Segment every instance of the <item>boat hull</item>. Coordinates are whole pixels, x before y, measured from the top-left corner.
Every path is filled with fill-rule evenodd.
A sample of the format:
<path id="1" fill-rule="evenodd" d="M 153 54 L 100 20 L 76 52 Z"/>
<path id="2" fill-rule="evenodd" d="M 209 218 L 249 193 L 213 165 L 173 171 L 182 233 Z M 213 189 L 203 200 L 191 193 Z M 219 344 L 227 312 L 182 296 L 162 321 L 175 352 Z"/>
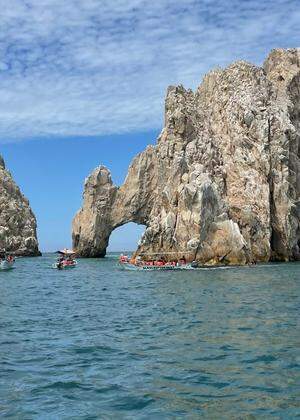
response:
<path id="1" fill-rule="evenodd" d="M 59 263 L 54 263 L 52 266 L 53 269 L 63 270 L 75 268 L 77 265 L 77 261 L 73 261 L 75 262 L 72 264 L 64 264 L 60 265 Z"/>
<path id="2" fill-rule="evenodd" d="M 124 270 L 131 271 L 172 271 L 185 270 L 189 269 L 191 270 L 196 269 L 189 265 L 175 266 L 170 265 L 158 266 L 151 265 L 147 266 L 147 265 L 138 266 L 133 264 L 127 263 L 119 263 L 119 267 Z"/>

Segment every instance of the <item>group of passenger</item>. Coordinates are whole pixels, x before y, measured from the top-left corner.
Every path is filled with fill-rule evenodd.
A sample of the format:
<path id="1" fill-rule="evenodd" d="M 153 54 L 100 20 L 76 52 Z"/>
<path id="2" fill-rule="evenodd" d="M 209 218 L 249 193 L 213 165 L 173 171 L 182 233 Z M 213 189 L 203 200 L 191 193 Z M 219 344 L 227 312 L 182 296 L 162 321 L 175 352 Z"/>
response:
<path id="1" fill-rule="evenodd" d="M 67 255 L 69 256 L 61 255 L 57 260 L 57 264 L 58 268 L 62 268 L 64 264 L 65 265 L 70 265 L 74 264 L 74 259 L 73 255 Z"/>
<path id="2" fill-rule="evenodd" d="M 119 258 L 120 263 L 127 263 L 132 264 L 138 266 L 179 266 L 186 265 L 186 260 L 184 256 L 178 260 L 166 261 L 163 257 L 153 260 L 143 260 L 139 257 L 135 258 L 130 258 L 126 255 L 121 254 L 120 259 Z"/>

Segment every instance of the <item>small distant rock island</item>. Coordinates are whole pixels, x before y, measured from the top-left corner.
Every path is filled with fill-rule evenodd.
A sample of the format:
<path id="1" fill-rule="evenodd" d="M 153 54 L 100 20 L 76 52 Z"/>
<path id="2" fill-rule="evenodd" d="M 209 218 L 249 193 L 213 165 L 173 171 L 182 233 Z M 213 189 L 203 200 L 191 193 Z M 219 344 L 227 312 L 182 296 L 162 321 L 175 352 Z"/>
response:
<path id="1" fill-rule="evenodd" d="M 105 257 L 111 231 L 129 221 L 147 226 L 135 254 L 150 260 L 156 253 L 168 260 L 185 257 L 187 261 L 195 260 L 204 265 L 240 265 L 257 262 L 300 260 L 300 49 L 277 49 L 272 51 L 261 68 L 241 60 L 224 69 L 216 69 L 207 74 L 196 91 L 187 90 L 182 86 L 168 88 L 165 106 L 165 124 L 155 146 L 149 146 L 131 162 L 125 183 L 119 187 L 113 185 L 109 170 L 102 165 L 95 169 L 85 182 L 82 207 L 73 220 L 73 246 L 77 253 L 84 257 Z"/>
<path id="2" fill-rule="evenodd" d="M 36 256 L 41 255 L 39 250 L 36 230 L 37 228 L 36 219 L 30 207 L 28 200 L 24 197 L 19 188 L 15 183 L 10 173 L 6 170 L 3 158 L 0 155 L 0 252 L 4 251 L 19 256 Z"/>

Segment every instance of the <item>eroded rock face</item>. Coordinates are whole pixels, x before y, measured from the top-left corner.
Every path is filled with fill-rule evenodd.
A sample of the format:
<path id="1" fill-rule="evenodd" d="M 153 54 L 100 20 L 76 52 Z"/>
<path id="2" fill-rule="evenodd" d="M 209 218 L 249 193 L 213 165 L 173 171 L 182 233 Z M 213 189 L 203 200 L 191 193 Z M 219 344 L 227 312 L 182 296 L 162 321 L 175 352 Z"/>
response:
<path id="1" fill-rule="evenodd" d="M 168 88 L 165 110 L 165 125 L 154 147 L 149 147 L 132 162 L 125 182 L 120 188 L 113 186 L 108 169 L 103 167 L 97 168 L 87 180 L 85 186 L 83 206 L 73 220 L 73 240 L 75 249 L 83 256 L 104 256 L 110 233 L 114 228 L 130 221 L 143 224 L 147 227 L 136 253 L 148 259 L 157 253 L 169 260 L 183 256 L 188 260 L 197 260 L 203 264 L 243 264 L 255 261 L 286 260 L 300 259 L 300 198 L 300 53 L 297 49 L 273 50 L 261 68 L 245 62 L 236 62 L 225 69 L 214 70 L 207 75 L 195 93 L 180 86 Z"/>
<path id="2" fill-rule="evenodd" d="M 35 256 L 40 255 L 36 232 L 36 220 L 27 200 L 22 194 L 20 190 L 13 180 L 11 175 L 5 168 L 5 163 L 0 155 L 0 250 L 5 250 L 20 256 Z"/>

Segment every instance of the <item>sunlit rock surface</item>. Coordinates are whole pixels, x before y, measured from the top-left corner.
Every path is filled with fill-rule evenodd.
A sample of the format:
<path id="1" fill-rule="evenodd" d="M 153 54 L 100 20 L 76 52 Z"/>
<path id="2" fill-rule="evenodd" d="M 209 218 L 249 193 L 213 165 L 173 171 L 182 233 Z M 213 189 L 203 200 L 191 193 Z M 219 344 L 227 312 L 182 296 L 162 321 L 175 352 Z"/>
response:
<path id="1" fill-rule="evenodd" d="M 20 256 L 35 256 L 40 255 L 37 238 L 36 229 L 36 220 L 28 201 L 22 194 L 19 188 L 14 182 L 10 173 L 5 168 L 5 163 L 0 155 L 0 251 L 5 250 Z"/>
<path id="2" fill-rule="evenodd" d="M 73 247 L 83 256 L 104 256 L 111 231 L 126 222 L 136 222 L 147 227 L 135 254 L 150 258 L 157 253 L 169 260 L 185 256 L 187 260 L 196 260 L 203 264 L 238 264 L 274 260 L 285 261 L 299 259 L 300 231 L 299 227 L 300 209 L 299 193 L 300 189 L 300 51 L 296 49 L 272 50 L 262 68 L 243 61 L 234 63 L 225 69 L 217 69 L 207 74 L 196 92 L 179 87 L 168 87 L 165 108 L 165 124 L 155 147 L 149 147 L 132 161 L 126 180 L 121 187 L 114 186 L 108 170 L 101 165 L 88 177 L 85 184 L 83 206 L 73 220 Z"/>

